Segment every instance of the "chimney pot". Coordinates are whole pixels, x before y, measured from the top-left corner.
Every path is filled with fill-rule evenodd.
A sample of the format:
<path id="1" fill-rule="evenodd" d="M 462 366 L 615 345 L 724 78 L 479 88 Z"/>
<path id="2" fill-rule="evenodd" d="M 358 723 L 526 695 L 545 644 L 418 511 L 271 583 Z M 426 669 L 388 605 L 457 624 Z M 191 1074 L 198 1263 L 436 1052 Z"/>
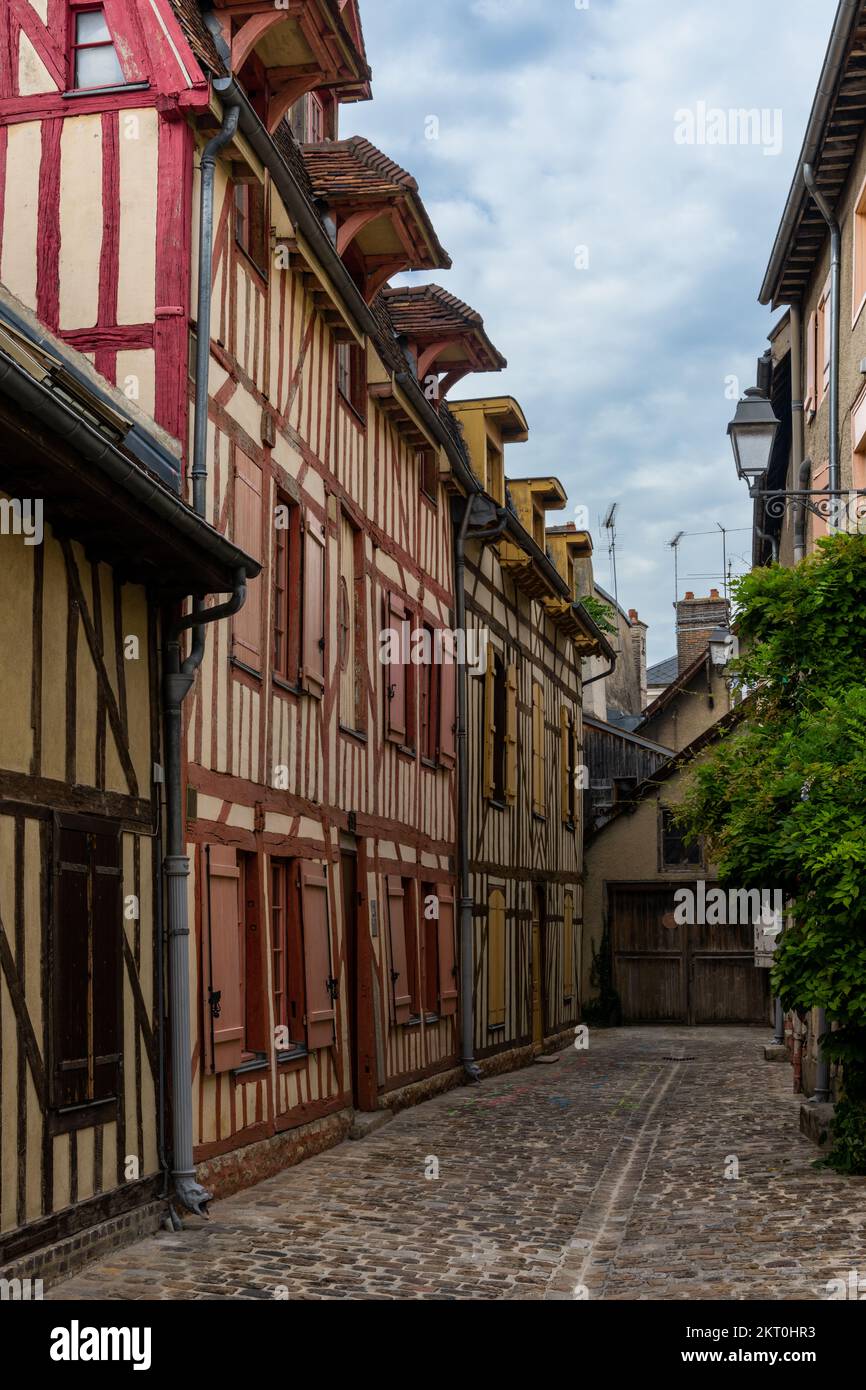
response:
<path id="1" fill-rule="evenodd" d="M 685 600 L 694 600 L 694 593 L 691 591 L 687 591 L 685 594 Z"/>
<path id="2" fill-rule="evenodd" d="M 628 610 L 629 618 L 633 623 L 639 620 L 639 616 L 637 610 L 632 608 Z"/>
<path id="3" fill-rule="evenodd" d="M 713 599 L 718 599 L 720 595 L 718 589 L 714 588 L 710 590 L 710 597 Z"/>

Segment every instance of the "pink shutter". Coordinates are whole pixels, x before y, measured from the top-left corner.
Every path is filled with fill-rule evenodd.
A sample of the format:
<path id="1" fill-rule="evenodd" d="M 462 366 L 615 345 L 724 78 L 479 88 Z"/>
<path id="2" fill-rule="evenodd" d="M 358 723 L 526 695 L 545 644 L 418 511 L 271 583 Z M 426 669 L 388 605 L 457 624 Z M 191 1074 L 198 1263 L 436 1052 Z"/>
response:
<path id="1" fill-rule="evenodd" d="M 299 867 L 306 984 L 306 1021 L 307 1047 L 312 1050 L 332 1045 L 335 1038 L 335 1009 L 331 991 L 332 981 L 332 969 L 328 903 L 328 881 L 321 865 L 302 861 Z"/>
<path id="2" fill-rule="evenodd" d="M 440 1016 L 446 1016 L 456 1014 L 458 995 L 455 944 L 455 921 L 453 888 L 449 885 L 440 885 L 438 889 L 439 905 L 439 978 Z"/>
<path id="3" fill-rule="evenodd" d="M 456 657 L 450 660 L 446 650 L 440 669 L 441 684 L 440 703 L 439 760 L 442 765 L 448 768 L 454 767 L 456 760 Z"/>
<path id="4" fill-rule="evenodd" d="M 325 568 L 325 532 L 323 524 L 308 511 L 305 518 L 303 612 L 301 682 L 303 688 L 319 698 L 323 695 L 325 682 L 325 595 L 324 590 Z"/>
<path id="5" fill-rule="evenodd" d="M 809 317 L 806 330 L 806 387 L 804 408 L 807 413 L 816 407 L 816 352 L 817 316 L 814 312 Z"/>
<path id="6" fill-rule="evenodd" d="M 406 667 L 402 659 L 403 633 L 406 611 L 404 602 L 397 594 L 389 593 L 386 619 L 389 629 L 396 637 L 399 650 L 387 669 L 386 710 L 386 734 L 389 740 L 405 745 L 407 735 L 406 704 L 407 678 Z"/>
<path id="7" fill-rule="evenodd" d="M 239 449 L 236 453 L 234 498 L 234 540 L 237 545 L 257 560 L 262 560 L 262 476 L 260 467 Z M 233 619 L 233 653 L 237 659 L 260 671 L 262 662 L 261 632 L 262 616 L 262 576 L 247 581 L 247 591 L 245 604 Z"/>
<path id="8" fill-rule="evenodd" d="M 407 1023 L 411 1014 L 411 998 L 407 960 L 404 907 L 404 892 L 401 878 L 397 876 L 387 876 L 387 885 L 389 933 L 391 950 L 391 972 L 394 1019 L 397 1024 Z"/>
<path id="9" fill-rule="evenodd" d="M 244 1044 L 244 984 L 242 972 L 240 870 L 235 849 L 214 844 L 205 848 L 205 898 L 204 907 L 206 950 L 203 955 L 204 975 L 204 1024 L 206 1061 L 211 1072 L 223 1072 L 241 1065 Z"/>

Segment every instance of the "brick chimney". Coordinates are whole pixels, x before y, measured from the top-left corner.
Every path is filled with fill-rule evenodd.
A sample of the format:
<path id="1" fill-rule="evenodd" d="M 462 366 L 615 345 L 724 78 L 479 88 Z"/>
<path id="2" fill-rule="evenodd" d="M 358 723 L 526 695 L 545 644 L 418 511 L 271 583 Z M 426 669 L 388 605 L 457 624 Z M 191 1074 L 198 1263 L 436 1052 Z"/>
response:
<path id="1" fill-rule="evenodd" d="M 631 625 L 630 636 L 634 669 L 640 700 L 638 710 L 633 712 L 639 713 L 645 708 L 647 700 L 647 676 L 646 643 L 647 625 L 640 620 L 637 610 L 629 609 L 629 620 Z"/>
<path id="2" fill-rule="evenodd" d="M 707 649 L 711 633 L 718 627 L 729 627 L 730 613 L 728 601 L 720 595 L 718 589 L 712 589 L 708 597 L 695 597 L 694 592 L 688 592 L 676 605 L 678 671 L 679 675 Z"/>

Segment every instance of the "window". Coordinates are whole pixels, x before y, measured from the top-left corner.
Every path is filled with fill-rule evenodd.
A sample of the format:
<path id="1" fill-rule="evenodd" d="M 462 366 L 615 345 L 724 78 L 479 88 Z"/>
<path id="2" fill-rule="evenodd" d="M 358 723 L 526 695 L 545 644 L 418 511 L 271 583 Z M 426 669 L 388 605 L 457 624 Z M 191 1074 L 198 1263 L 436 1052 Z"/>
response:
<path id="1" fill-rule="evenodd" d="M 352 343 L 340 343 L 337 347 L 336 359 L 337 367 L 337 388 L 342 398 L 363 421 L 366 417 L 366 397 L 367 393 L 366 370 L 366 359 L 364 349 Z"/>
<path id="2" fill-rule="evenodd" d="M 545 776 L 545 716 L 543 687 L 537 682 L 533 682 L 532 739 L 533 801 L 533 813 L 542 818 L 546 816 Z"/>
<path id="3" fill-rule="evenodd" d="M 337 596 L 338 658 L 340 686 L 340 721 L 344 728 L 359 732 L 366 728 L 365 665 L 366 658 L 363 627 L 364 601 L 363 560 L 363 533 L 355 526 L 346 512 L 341 512 L 340 527 L 340 571 Z"/>
<path id="4" fill-rule="evenodd" d="M 660 817 L 661 835 L 661 865 L 663 869 L 671 868 L 680 869 L 702 865 L 702 850 L 700 842 L 695 840 L 687 843 L 684 832 L 675 824 L 673 812 L 668 808 L 662 808 Z"/>
<path id="5" fill-rule="evenodd" d="M 71 88 L 77 90 L 125 85 L 125 77 L 120 64 L 102 6 L 85 8 L 73 8 L 71 12 L 72 34 L 70 72 Z"/>
<path id="6" fill-rule="evenodd" d="M 440 957 L 439 946 L 439 922 L 437 885 L 425 883 L 421 885 L 421 897 L 420 910 L 423 927 L 422 950 L 422 984 L 424 1011 L 427 1016 L 438 1016 L 440 1004 L 439 997 Z"/>
<path id="7" fill-rule="evenodd" d="M 488 932 L 487 973 L 488 997 L 487 1020 L 489 1029 L 504 1029 L 506 1006 L 505 902 L 503 891 L 496 889 L 491 892 L 488 908 Z"/>
<path id="8" fill-rule="evenodd" d="M 425 625 L 423 629 L 425 640 L 425 653 L 426 659 L 419 668 L 419 746 L 421 757 L 431 762 L 436 762 L 438 748 L 440 680 L 439 676 L 442 668 L 435 660 L 434 633 L 430 626 Z"/>
<path id="9" fill-rule="evenodd" d="M 283 494 L 278 493 L 274 517 L 275 535 L 274 588 L 273 669 L 277 676 L 293 684 L 299 680 L 300 652 L 300 605 L 290 597 L 297 594 L 300 588 L 301 510 Z"/>
<path id="10" fill-rule="evenodd" d="M 410 975 L 410 961 L 407 946 L 406 923 L 405 880 L 397 876 L 389 875 L 386 880 L 390 953 L 391 1007 L 392 1021 L 396 1024 L 408 1023 L 412 1015 L 413 993 Z"/>
<path id="11" fill-rule="evenodd" d="M 505 664 L 499 654 L 488 648 L 487 665 L 485 676 L 485 733 L 484 760 L 485 796 L 496 803 L 504 804 L 506 792 L 506 767 L 507 755 L 506 722 L 507 685 Z"/>
<path id="12" fill-rule="evenodd" d="M 257 560 L 262 559 L 262 472 L 258 464 L 238 448 L 235 460 L 233 538 L 241 549 Z M 233 618 L 233 658 L 257 672 L 262 668 L 262 577 L 247 581 L 247 591 L 244 605 Z"/>
<path id="13" fill-rule="evenodd" d="M 560 757 L 561 779 L 561 812 L 563 823 L 572 828 L 576 825 L 577 811 L 577 745 L 574 714 L 564 706 L 561 709 L 561 738 Z"/>
<path id="14" fill-rule="evenodd" d="M 421 994 L 419 938 L 417 906 L 415 900 L 415 882 L 405 877 L 402 881 L 404 904 L 405 949 L 407 969 L 406 986 L 410 998 L 409 1011 L 410 1019 L 419 1019 L 421 1014 Z"/>
<path id="15" fill-rule="evenodd" d="M 277 1028 L 285 1030 L 284 1037 L 278 1039 L 278 1051 L 283 1040 L 287 1049 L 306 1046 L 304 1022 L 305 1006 L 303 941 L 297 890 L 297 871 L 293 861 L 271 858 L 271 938 L 273 965 L 274 1021 Z"/>
<path id="16" fill-rule="evenodd" d="M 416 455 L 419 477 L 419 485 L 422 492 L 430 501 L 436 503 L 438 495 L 438 459 L 435 451 L 431 449 L 418 450 Z"/>
<path id="17" fill-rule="evenodd" d="M 267 273 L 268 259 L 268 236 L 266 223 L 264 187 L 257 181 L 253 183 L 235 183 L 235 242 L 264 277 Z"/>
<path id="18" fill-rule="evenodd" d="M 122 1037 L 120 1012 L 122 925 L 120 843 L 118 825 L 95 819 L 70 816 L 58 818 L 55 835 L 57 889 L 52 924 L 51 995 L 52 1106 L 60 1111 L 112 1101 L 119 1092 Z"/>
<path id="19" fill-rule="evenodd" d="M 487 469 L 486 490 L 493 499 L 501 505 L 504 505 L 504 476 L 502 451 L 488 440 L 487 447 Z"/>

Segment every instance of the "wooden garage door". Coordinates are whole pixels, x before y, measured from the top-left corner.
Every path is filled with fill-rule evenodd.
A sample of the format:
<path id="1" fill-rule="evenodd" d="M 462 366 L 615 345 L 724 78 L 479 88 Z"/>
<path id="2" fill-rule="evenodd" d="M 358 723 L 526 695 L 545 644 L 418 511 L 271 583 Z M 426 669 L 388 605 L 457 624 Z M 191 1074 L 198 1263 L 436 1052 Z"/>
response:
<path id="1" fill-rule="evenodd" d="M 615 986 L 622 1005 L 623 1023 L 761 1024 L 769 1021 L 769 971 L 753 966 L 753 926 L 681 926 L 674 922 L 675 889 L 694 884 L 660 885 L 650 884 L 608 886 L 608 904 Z"/>

